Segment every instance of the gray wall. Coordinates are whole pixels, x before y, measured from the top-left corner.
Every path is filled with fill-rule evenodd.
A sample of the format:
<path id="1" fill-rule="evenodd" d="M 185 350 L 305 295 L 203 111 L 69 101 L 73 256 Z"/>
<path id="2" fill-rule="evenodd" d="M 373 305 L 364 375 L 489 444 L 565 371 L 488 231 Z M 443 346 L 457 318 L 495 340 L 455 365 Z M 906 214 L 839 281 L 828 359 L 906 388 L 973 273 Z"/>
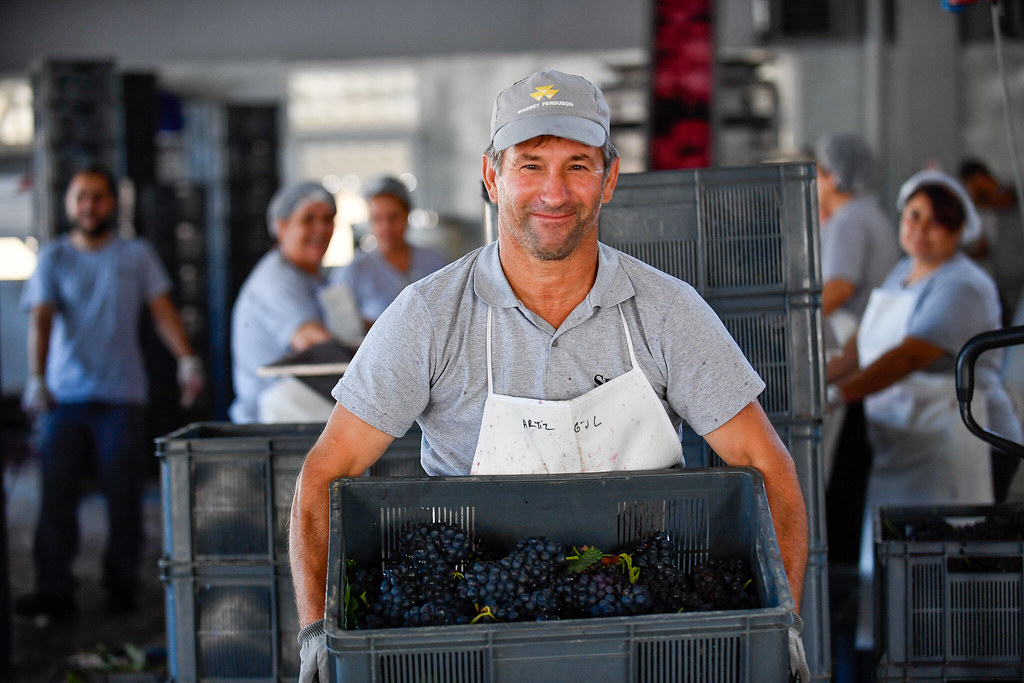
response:
<path id="1" fill-rule="evenodd" d="M 562 51 L 632 48 L 648 45 L 650 3 L 645 0 L 127 0 L 4 0 L 0 15 L 0 72 L 21 73 L 40 56 L 115 57 L 123 67 L 144 67 L 182 60 L 334 60 L 482 52 Z"/>

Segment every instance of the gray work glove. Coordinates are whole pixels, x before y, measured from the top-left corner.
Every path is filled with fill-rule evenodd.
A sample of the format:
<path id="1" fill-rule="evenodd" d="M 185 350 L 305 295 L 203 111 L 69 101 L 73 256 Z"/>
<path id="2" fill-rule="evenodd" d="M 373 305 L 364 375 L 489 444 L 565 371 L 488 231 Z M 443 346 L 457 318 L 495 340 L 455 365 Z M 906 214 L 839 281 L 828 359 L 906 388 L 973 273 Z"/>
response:
<path id="1" fill-rule="evenodd" d="M 799 614 L 792 612 L 792 622 L 789 628 L 789 647 L 790 669 L 789 682 L 810 683 L 811 679 L 802 638 L 804 623 Z"/>
<path id="2" fill-rule="evenodd" d="M 298 640 L 300 647 L 300 662 L 299 683 L 329 683 L 330 679 L 329 674 L 328 658 L 324 620 L 320 619 L 301 629 L 298 635 Z"/>
<path id="3" fill-rule="evenodd" d="M 44 376 L 39 375 L 30 375 L 27 379 L 23 392 L 21 404 L 23 409 L 30 417 L 35 418 L 51 409 L 54 403 L 53 399 L 46 385 Z"/>

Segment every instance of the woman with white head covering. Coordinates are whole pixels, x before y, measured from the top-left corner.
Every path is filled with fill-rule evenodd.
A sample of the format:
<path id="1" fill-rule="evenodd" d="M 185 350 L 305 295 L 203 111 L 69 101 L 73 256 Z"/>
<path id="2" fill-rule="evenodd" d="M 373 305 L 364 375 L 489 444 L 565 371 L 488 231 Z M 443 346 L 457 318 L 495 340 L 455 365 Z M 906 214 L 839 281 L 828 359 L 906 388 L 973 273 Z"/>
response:
<path id="1" fill-rule="evenodd" d="M 959 416 L 954 377 L 956 358 L 963 345 L 978 333 L 1000 328 L 1000 308 L 994 281 L 960 250 L 980 232 L 980 221 L 969 196 L 957 180 L 940 171 L 926 170 L 913 175 L 900 189 L 897 202 L 901 215 L 899 240 L 907 256 L 897 263 L 880 287 L 873 291 L 855 338 L 848 345 L 843 356 L 828 363 L 829 401 L 837 403 L 863 398 L 874 461 L 869 478 L 860 567 L 863 588 L 857 648 L 870 646 L 870 581 L 873 568 L 872 519 L 878 507 L 888 505 L 985 505 L 994 502 L 988 445 L 967 431 Z M 997 350 L 982 355 L 976 367 L 976 382 L 983 399 L 975 401 L 978 422 L 1018 443 L 1022 433 L 1000 378 L 1001 353 Z"/>
<path id="2" fill-rule="evenodd" d="M 822 249 L 823 311 L 841 347 L 857 327 L 872 289 L 878 286 L 900 256 L 894 228 L 873 194 L 875 161 L 873 155 L 861 138 L 848 134 L 834 134 L 820 137 L 815 146 Z"/>
<path id="3" fill-rule="evenodd" d="M 363 191 L 368 207 L 370 228 L 376 244 L 373 250 L 359 253 L 352 264 L 334 271 L 330 278 L 332 284 L 347 285 L 353 292 L 367 330 L 406 286 L 444 266 L 446 262 L 443 256 L 432 250 L 411 244 L 406 239 L 408 220 L 412 205 L 409 189 L 399 179 L 388 176 L 379 176 L 368 181 Z"/>
<path id="4" fill-rule="evenodd" d="M 317 294 L 326 282 L 321 263 L 333 233 L 336 208 L 334 197 L 319 184 L 302 182 L 281 188 L 273 197 L 267 210 L 267 225 L 271 235 L 276 238 L 276 245 L 260 259 L 242 286 L 233 308 L 231 333 L 232 367 L 235 399 L 229 410 L 231 421 L 238 423 L 264 421 L 259 410 L 261 396 L 276 382 L 273 378 L 258 376 L 258 368 L 277 361 L 291 351 L 300 351 L 333 338 L 324 325 L 324 316 Z"/>

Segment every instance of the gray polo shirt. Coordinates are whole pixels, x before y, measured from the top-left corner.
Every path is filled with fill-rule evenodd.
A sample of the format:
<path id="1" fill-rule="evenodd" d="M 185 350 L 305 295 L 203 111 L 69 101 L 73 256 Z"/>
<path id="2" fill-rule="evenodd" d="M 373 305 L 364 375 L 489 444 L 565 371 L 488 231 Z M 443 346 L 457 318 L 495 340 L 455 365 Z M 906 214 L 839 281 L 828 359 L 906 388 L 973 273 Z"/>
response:
<path id="1" fill-rule="evenodd" d="M 486 324 L 488 307 L 492 308 L 492 361 L 495 393 L 559 401 L 575 398 L 630 369 L 629 353 L 618 309 L 621 304 L 640 366 L 676 426 L 683 419 L 699 434 L 706 434 L 730 420 L 765 388 L 715 313 L 691 286 L 605 245 L 601 245 L 595 286 L 557 330 L 522 305 L 514 295 L 499 262 L 497 242 L 491 243 L 406 288 L 374 325 L 334 391 L 335 399 L 364 421 L 397 438 L 418 420 L 424 434 L 422 464 L 429 475 L 469 474 L 487 393 Z"/>

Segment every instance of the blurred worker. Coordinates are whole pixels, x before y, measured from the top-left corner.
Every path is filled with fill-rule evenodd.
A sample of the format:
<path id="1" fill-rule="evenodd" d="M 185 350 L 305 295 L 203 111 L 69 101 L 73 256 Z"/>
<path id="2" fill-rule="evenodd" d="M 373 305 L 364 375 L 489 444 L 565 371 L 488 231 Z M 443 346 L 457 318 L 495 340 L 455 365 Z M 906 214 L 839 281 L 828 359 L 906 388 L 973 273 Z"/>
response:
<path id="1" fill-rule="evenodd" d="M 1017 305 L 1024 280 L 1024 259 L 1019 258 L 1024 246 L 1024 236 L 1015 192 L 1001 184 L 984 163 L 976 159 L 966 159 L 960 165 L 959 172 L 961 180 L 974 202 L 980 217 L 982 228 L 980 236 L 969 245 L 965 245 L 965 251 L 973 258 L 995 279 L 1003 308 L 1004 323 L 1008 323 Z"/>
<path id="2" fill-rule="evenodd" d="M 134 608 L 143 543 L 141 498 L 147 454 L 145 419 L 148 386 L 137 330 L 144 307 L 150 311 L 160 339 L 177 359 L 182 405 L 190 405 L 205 383 L 199 359 L 194 355 L 170 294 L 171 282 L 151 244 L 142 238 L 124 239 L 114 232 L 117 203 L 117 181 L 107 169 L 92 164 L 72 176 L 65 199 L 71 232 L 41 250 L 36 270 L 26 284 L 21 303 L 30 313 L 28 344 L 28 379 L 21 405 L 37 421 L 42 497 L 34 547 L 36 593 L 17 599 L 14 610 L 21 615 L 68 616 L 76 611 L 72 565 L 79 542 L 77 513 L 81 483 L 90 472 L 97 471 L 100 489 L 108 504 L 109 537 L 102 565 L 109 612 L 126 612 Z"/>
<path id="3" fill-rule="evenodd" d="M 857 334 L 841 356 L 828 363 L 829 401 L 835 403 L 863 398 L 874 459 L 870 475 L 862 541 L 860 572 L 864 580 L 858 648 L 870 648 L 870 579 L 873 569 L 872 518 L 880 505 L 990 504 L 994 501 L 987 444 L 969 432 L 959 417 L 954 375 L 957 354 L 972 336 L 1001 327 L 999 302 L 992 280 L 959 248 L 977 237 L 981 226 L 973 204 L 960 183 L 941 171 L 927 170 L 913 175 L 900 189 L 897 206 L 901 212 L 900 243 L 908 255 L 895 266 L 882 285 L 872 293 Z M 1001 353 L 997 350 L 981 355 L 976 367 L 978 422 L 1013 441 L 1021 442 L 1021 429 L 1000 379 Z"/>
<path id="4" fill-rule="evenodd" d="M 821 261 L 823 284 L 822 303 L 826 326 L 826 351 L 829 356 L 839 353 L 858 326 L 872 290 L 879 285 L 900 257 L 895 228 L 882 210 L 875 195 L 875 159 L 863 139 L 851 134 L 832 134 L 820 137 L 815 145 L 821 240 Z M 859 536 L 867 476 L 870 466 L 870 448 L 867 442 L 862 402 L 855 401 L 846 406 L 836 406 L 824 419 L 822 445 L 830 562 L 855 564 L 859 551 Z"/>
<path id="5" fill-rule="evenodd" d="M 823 291 L 822 296 L 823 312 L 841 348 L 856 330 L 872 290 L 879 285 L 900 256 L 895 230 L 879 205 L 874 193 L 874 158 L 866 144 L 857 136 L 846 134 L 821 136 L 815 146 L 819 208 L 823 217 L 821 228 Z"/>
<path id="6" fill-rule="evenodd" d="M 682 463 L 678 424 L 685 419 L 728 464 L 756 467 L 762 474 L 794 599 L 800 604 L 808 543 L 806 511 L 793 461 L 756 400 L 764 386 L 716 315 L 690 286 L 597 241 L 600 207 L 611 199 L 619 173 L 619 157 L 609 137 L 609 109 L 600 90 L 582 77 L 551 71 L 537 73 L 503 91 L 496 100 L 491 121 L 491 144 L 483 158 L 483 177 L 490 198 L 498 204 L 498 239 L 407 288 L 374 324 L 334 393 L 338 401 L 325 429 L 307 457 L 297 483 L 291 518 L 290 557 L 301 626 L 302 681 L 327 680 L 323 624 L 328 540 L 328 483 L 336 477 L 361 475 L 415 420 L 423 431 L 422 465 L 429 475 L 572 472 L 665 468 Z M 792 638 L 794 664 L 808 676 L 796 618 Z M 599 416 L 592 428 L 574 429 L 576 410 Z"/>
<path id="7" fill-rule="evenodd" d="M 354 293 L 358 308 L 367 328 L 376 320 L 406 286 L 446 265 L 446 259 L 435 251 L 410 244 L 406 239 L 409 215 L 412 208 L 411 198 L 406 185 L 394 177 L 382 176 L 368 181 L 363 193 L 368 205 L 370 229 L 376 241 L 376 249 L 358 253 L 353 263 L 334 271 L 330 276 L 331 284 L 346 284 Z"/>
<path id="8" fill-rule="evenodd" d="M 1004 187 L 983 162 L 975 159 L 966 159 L 961 165 L 959 171 L 961 179 L 977 208 L 982 224 L 981 236 L 970 245 L 968 252 L 995 280 L 1003 310 L 1003 322 L 1007 324 L 1019 324 L 1023 316 L 1017 315 L 1024 300 L 1020 296 L 1021 286 L 1024 282 L 1024 260 L 1020 257 L 1024 249 L 1024 239 L 1016 195 L 1011 189 Z M 1024 349 L 1012 347 L 1006 350 L 1003 371 L 1004 382 L 1019 417 L 1024 414 L 1024 366 L 1021 362 Z M 996 502 L 1003 502 L 1006 498 L 1010 484 L 1020 464 L 1020 458 L 992 448 L 992 470 Z"/>
<path id="9" fill-rule="evenodd" d="M 333 196 L 318 183 L 302 182 L 281 188 L 274 195 L 267 209 L 267 226 L 277 244 L 261 258 L 243 284 L 233 307 L 231 333 L 232 368 L 235 398 L 229 410 L 230 419 L 236 423 L 325 420 L 332 404 L 291 378 L 260 377 L 259 369 L 277 361 L 292 351 L 301 351 L 331 339 L 332 335 L 325 325 L 319 294 L 326 281 L 321 263 L 333 233 L 336 205 Z M 279 413 L 294 409 L 297 419 L 276 419 Z"/>

